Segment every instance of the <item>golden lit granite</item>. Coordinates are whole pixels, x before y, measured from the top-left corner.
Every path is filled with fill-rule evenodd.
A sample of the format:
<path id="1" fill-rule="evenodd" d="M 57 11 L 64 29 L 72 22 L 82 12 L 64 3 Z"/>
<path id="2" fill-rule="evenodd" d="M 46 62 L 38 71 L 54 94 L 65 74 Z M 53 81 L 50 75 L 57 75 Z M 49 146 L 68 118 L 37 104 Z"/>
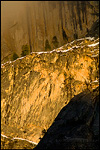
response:
<path id="1" fill-rule="evenodd" d="M 44 129 L 47 130 L 52 124 L 54 120 L 62 108 L 76 95 L 88 88 L 90 90 L 97 87 L 99 83 L 98 81 L 99 75 L 99 67 L 98 69 L 99 61 L 99 39 L 96 39 L 89 37 L 85 38 L 79 39 L 69 43 L 68 43 L 61 47 L 52 51 L 44 52 L 34 52 L 22 58 L 20 58 L 14 61 L 7 62 L 1 65 L 1 129 L 1 133 L 7 136 L 13 135 L 13 137 L 25 138 L 26 139 L 38 143 L 40 139 L 44 134 Z M 16 127 L 16 133 L 14 131 Z"/>
<path id="2" fill-rule="evenodd" d="M 32 149 L 37 145 L 35 144 L 34 143 L 34 142 L 26 140 L 27 139 L 17 138 L 11 138 L 1 134 L 1 149 Z"/>

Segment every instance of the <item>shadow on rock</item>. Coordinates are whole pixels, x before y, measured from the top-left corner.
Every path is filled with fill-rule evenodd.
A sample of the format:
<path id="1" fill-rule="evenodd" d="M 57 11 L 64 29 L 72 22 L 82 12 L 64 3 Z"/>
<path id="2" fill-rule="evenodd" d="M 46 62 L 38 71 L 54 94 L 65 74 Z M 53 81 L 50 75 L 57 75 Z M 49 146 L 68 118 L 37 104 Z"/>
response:
<path id="1" fill-rule="evenodd" d="M 65 106 L 60 112 L 56 118 L 54 122 L 38 145 L 37 144 L 36 150 L 41 149 L 99 149 L 99 87 L 97 87 L 97 88 L 90 92 L 89 90 L 85 90 L 85 91 L 77 95 L 73 98 L 71 100 L 68 105 Z"/>

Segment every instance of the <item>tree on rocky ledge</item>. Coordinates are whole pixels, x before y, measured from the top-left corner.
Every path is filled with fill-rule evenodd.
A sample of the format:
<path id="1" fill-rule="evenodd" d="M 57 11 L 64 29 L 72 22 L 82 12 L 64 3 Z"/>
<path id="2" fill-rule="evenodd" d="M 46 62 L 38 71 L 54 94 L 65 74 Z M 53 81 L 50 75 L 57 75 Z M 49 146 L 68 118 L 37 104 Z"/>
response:
<path id="1" fill-rule="evenodd" d="M 27 44 L 22 46 L 22 51 L 21 56 L 25 56 L 29 54 L 30 50 L 29 51 L 29 46 Z"/>
<path id="2" fill-rule="evenodd" d="M 12 60 L 15 60 L 20 57 L 14 52 L 12 58 Z"/>
<path id="3" fill-rule="evenodd" d="M 59 43 L 56 36 L 54 36 L 52 40 L 52 41 L 54 48 L 57 48 Z"/>
<path id="4" fill-rule="evenodd" d="M 45 44 L 45 51 L 50 50 L 51 50 L 51 47 L 49 43 L 48 39 L 46 39 Z"/>

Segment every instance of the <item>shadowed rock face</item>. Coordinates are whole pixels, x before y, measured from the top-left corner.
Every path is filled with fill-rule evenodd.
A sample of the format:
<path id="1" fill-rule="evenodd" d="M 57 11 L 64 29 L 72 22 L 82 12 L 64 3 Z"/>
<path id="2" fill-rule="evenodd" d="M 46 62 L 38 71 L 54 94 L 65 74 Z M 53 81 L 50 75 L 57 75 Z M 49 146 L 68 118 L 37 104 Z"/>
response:
<path id="1" fill-rule="evenodd" d="M 5 61 L 11 60 L 12 55 L 14 51 L 20 56 L 22 49 L 22 45 L 28 44 L 30 48 L 30 52 L 35 51 L 45 51 L 45 44 L 46 40 L 48 40 L 52 50 L 56 47 L 56 48 L 62 45 L 75 39 L 85 37 L 88 32 L 91 33 L 90 30 L 93 25 L 98 19 L 98 14 L 99 10 L 98 8 L 99 4 L 98 1 L 54 1 L 48 2 L 50 1 L 41 1 L 37 2 L 33 1 L 34 2 L 28 2 L 24 3 L 25 8 L 23 9 L 14 17 L 7 18 L 7 14 L 4 15 L 2 23 L 2 31 L 1 52 L 1 57 L 2 63 L 7 62 Z M 53 44 L 53 38 L 56 36 L 58 43 Z M 2 14 L 6 13 L 3 9 Z M 96 34 L 92 34 L 93 37 Z M 97 31 L 97 35 L 98 37 L 98 33 Z M 94 30 L 91 31 L 94 32 Z"/>
<path id="2" fill-rule="evenodd" d="M 56 118 L 54 122 L 48 130 L 44 137 L 43 138 L 35 149 L 37 150 L 42 149 L 94 149 L 99 149 L 99 87 L 91 91 L 87 90 L 77 95 L 73 98 L 71 100 L 68 105 L 65 106 L 60 112 Z"/>
<path id="3" fill-rule="evenodd" d="M 99 73 L 98 69 L 99 59 L 99 54 L 98 56 L 99 48 L 99 39 L 89 38 L 78 39 L 59 48 L 52 51 L 46 52 L 42 52 L 32 53 L 24 57 L 11 62 L 6 63 L 1 65 L 1 131 L 3 135 L 14 137 L 25 138 L 31 141 L 38 143 L 44 134 L 43 130 L 44 131 L 48 129 L 52 124 L 54 120 L 62 108 L 76 95 L 80 93 L 86 89 L 92 89 L 97 87 L 99 83 L 98 81 Z"/>

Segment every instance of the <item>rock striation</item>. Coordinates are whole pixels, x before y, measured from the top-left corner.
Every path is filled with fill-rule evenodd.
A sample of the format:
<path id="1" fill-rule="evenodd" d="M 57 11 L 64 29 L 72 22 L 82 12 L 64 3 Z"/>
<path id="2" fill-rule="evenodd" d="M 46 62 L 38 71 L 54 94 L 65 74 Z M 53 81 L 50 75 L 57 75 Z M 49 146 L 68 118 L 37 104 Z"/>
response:
<path id="1" fill-rule="evenodd" d="M 19 6 L 15 5 L 17 3 L 13 2 L 12 1 L 14 9 L 7 4 L 9 9 L 7 14 L 6 3 L 8 2 L 2 2 L 2 6 L 4 4 L 3 8 L 2 9 L 2 22 L 1 26 L 2 30 L 1 53 L 1 57 L 2 63 L 7 62 L 5 61 L 11 60 L 13 53 L 15 52 L 21 57 L 22 46 L 26 44 L 28 44 L 30 48 L 30 52 L 43 51 L 48 51 L 48 49 L 45 49 L 46 45 L 46 40 L 48 40 L 49 46 L 52 50 L 59 47 L 67 42 L 70 42 L 76 39 L 84 37 L 88 34 L 88 37 L 90 33 L 91 34 L 91 28 L 92 28 L 92 34 L 94 31 L 94 27 L 93 29 L 92 27 L 99 19 L 98 15 L 99 13 L 99 1 L 49 1 L 38 1 L 40 2 L 34 1 L 30 2 L 31 1 L 27 2 L 18 2 L 23 6 L 19 12 L 18 10 Z M 97 30 L 97 34 L 96 36 L 98 36 L 99 32 Z M 93 36 L 95 36 L 95 33 L 91 35 Z M 10 14 L 9 18 L 8 14 Z"/>
<path id="2" fill-rule="evenodd" d="M 56 118 L 54 122 L 47 132 L 43 138 L 34 150 L 45 149 L 68 149 L 89 149 L 93 150 L 95 149 L 99 149 L 99 87 L 92 91 L 86 90 L 83 92 L 77 95 L 73 98 L 71 100 L 68 105 L 65 106 L 60 112 Z"/>
<path id="3" fill-rule="evenodd" d="M 63 46 L 52 51 L 42 52 L 33 52 L 29 55 L 22 58 L 18 58 L 17 60 L 7 62 L 1 65 L 1 133 L 7 136 L 22 138 L 38 143 L 44 135 L 45 131 L 51 126 L 61 109 L 70 102 L 71 99 L 76 95 L 87 89 L 91 90 L 95 88 L 99 85 L 99 71 L 98 67 L 99 63 L 99 39 L 88 37 L 86 38 L 78 39 L 66 44 Z"/>

